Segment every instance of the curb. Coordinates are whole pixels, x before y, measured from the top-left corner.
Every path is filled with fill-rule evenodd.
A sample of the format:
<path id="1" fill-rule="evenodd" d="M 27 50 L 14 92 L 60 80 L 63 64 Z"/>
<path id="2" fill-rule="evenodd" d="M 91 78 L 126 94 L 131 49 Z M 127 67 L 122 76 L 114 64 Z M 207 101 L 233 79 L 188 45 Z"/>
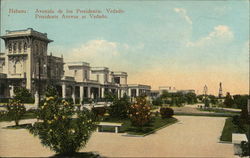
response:
<path id="1" fill-rule="evenodd" d="M 162 129 L 166 127 L 174 124 L 180 121 L 178 120 L 176 120 L 176 121 L 166 125 L 158 128 L 154 130 L 142 135 L 137 135 L 125 133 L 127 134 L 122 136 L 133 137 L 144 137 L 151 134 L 156 132 L 157 131 Z"/>

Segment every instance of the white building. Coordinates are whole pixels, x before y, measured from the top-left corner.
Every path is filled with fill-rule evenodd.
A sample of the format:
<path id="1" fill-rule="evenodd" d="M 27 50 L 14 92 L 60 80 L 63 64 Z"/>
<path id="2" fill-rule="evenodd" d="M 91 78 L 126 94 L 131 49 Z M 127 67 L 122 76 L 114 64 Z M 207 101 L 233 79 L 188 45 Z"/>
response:
<path id="1" fill-rule="evenodd" d="M 37 93 L 43 94 L 48 84 L 51 84 L 55 86 L 60 97 L 65 98 L 73 98 L 74 102 L 80 102 L 85 98 L 104 98 L 105 92 L 111 92 L 115 94 L 119 97 L 121 97 L 125 94 L 131 97 L 138 96 L 144 94 L 149 94 L 151 87 L 147 85 L 133 84 L 127 84 L 127 78 L 128 76 L 126 72 L 115 72 L 111 71 L 106 67 L 91 67 L 89 63 L 83 62 L 76 62 L 64 63 L 63 57 L 56 57 L 47 53 L 48 45 L 52 40 L 48 39 L 47 34 L 38 32 L 30 28 L 25 30 L 7 31 L 5 35 L 1 36 L 5 43 L 5 52 L 0 54 L 0 97 L 13 97 L 13 89 L 18 86 L 27 87 L 33 95 Z"/>

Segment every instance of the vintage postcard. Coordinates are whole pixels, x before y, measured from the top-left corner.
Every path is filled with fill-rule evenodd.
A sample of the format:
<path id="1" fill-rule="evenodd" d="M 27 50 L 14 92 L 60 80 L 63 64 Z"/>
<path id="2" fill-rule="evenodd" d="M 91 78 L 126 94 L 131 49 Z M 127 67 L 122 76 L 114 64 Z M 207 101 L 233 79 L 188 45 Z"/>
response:
<path id="1" fill-rule="evenodd" d="M 249 135 L 250 131 L 249 72 L 249 0 L 141 0 L 95 0 L 91 1 L 70 0 L 1 0 L 0 51 L 0 157 L 7 157 L 190 157 L 246 157 L 250 155 Z"/>

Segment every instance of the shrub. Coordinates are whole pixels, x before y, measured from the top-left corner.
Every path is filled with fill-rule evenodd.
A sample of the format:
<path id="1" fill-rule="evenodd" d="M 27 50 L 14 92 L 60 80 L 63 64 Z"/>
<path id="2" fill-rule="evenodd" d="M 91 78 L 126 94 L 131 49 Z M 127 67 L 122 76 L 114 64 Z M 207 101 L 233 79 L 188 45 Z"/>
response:
<path id="1" fill-rule="evenodd" d="M 245 141 L 243 141 L 241 142 L 241 146 L 242 152 L 240 156 L 242 157 L 249 156 L 250 156 L 250 155 L 249 151 L 250 153 L 249 143 Z"/>
<path id="2" fill-rule="evenodd" d="M 14 90 L 14 94 L 15 94 L 14 98 L 15 100 L 19 100 L 21 104 L 22 103 L 34 103 L 34 97 L 33 99 L 31 92 L 30 94 L 29 90 L 23 87 L 15 87 Z"/>
<path id="3" fill-rule="evenodd" d="M 6 107 L 7 111 L 7 115 L 10 119 L 15 121 L 15 125 L 18 126 L 19 124 L 19 122 L 22 116 L 25 114 L 26 110 L 25 106 L 22 104 L 20 100 L 11 100 L 7 105 Z"/>
<path id="4" fill-rule="evenodd" d="M 161 117 L 164 118 L 169 118 L 173 116 L 174 114 L 174 112 L 172 108 L 164 107 L 163 106 L 160 110 Z"/>
<path id="5" fill-rule="evenodd" d="M 205 107 L 209 107 L 210 105 L 210 101 L 206 98 L 204 101 L 204 105 Z"/>
<path id="6" fill-rule="evenodd" d="M 74 105 L 64 100 L 61 101 L 54 96 L 47 96 L 40 106 L 39 105 L 38 110 L 37 117 L 38 121 L 34 123 L 34 125 L 30 128 L 30 132 L 36 136 L 39 136 L 42 144 L 47 147 L 54 151 L 58 154 L 67 155 L 72 155 L 83 147 L 84 147 L 91 135 L 91 134 L 95 129 L 96 125 L 96 121 L 93 115 L 89 110 L 85 109 L 81 110 Z"/>
<path id="7" fill-rule="evenodd" d="M 150 113 L 151 107 L 147 102 L 145 98 L 146 97 L 138 97 L 137 96 L 136 101 L 134 104 L 133 103 L 129 109 L 129 114 L 131 121 L 132 125 L 140 127 L 142 127 L 150 122 L 151 118 L 151 111 Z"/>
<path id="8" fill-rule="evenodd" d="M 128 117 L 128 113 L 127 112 L 129 108 L 129 107 L 131 104 L 128 97 L 125 95 L 123 98 L 117 99 L 118 98 L 114 99 L 114 100 L 112 104 L 109 108 L 109 112 L 110 116 L 115 118 L 119 118 L 123 119 Z"/>
<path id="9" fill-rule="evenodd" d="M 155 98 L 152 102 L 152 104 L 158 106 L 162 106 L 163 102 L 161 98 L 162 97 L 159 97 Z"/>
<path id="10" fill-rule="evenodd" d="M 103 117 L 106 112 L 106 108 L 104 107 L 93 107 L 92 109 L 92 113 L 93 112 L 95 116 L 102 117 Z"/>

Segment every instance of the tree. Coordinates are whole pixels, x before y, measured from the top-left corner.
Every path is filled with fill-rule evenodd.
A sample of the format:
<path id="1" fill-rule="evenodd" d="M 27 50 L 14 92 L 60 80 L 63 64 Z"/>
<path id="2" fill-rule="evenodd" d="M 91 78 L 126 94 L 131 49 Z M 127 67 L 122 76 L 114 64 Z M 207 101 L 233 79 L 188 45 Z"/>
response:
<path id="1" fill-rule="evenodd" d="M 233 98 L 235 107 L 238 108 L 242 109 L 241 110 L 241 118 L 248 120 L 246 119 L 248 119 L 248 115 L 247 104 L 249 97 L 249 95 L 234 95 Z"/>
<path id="2" fill-rule="evenodd" d="M 29 90 L 23 87 L 15 87 L 14 90 L 14 94 L 15 94 L 14 98 L 15 100 L 19 100 L 21 104 L 22 103 L 34 103 L 34 97 L 33 99 L 31 92 L 30 94 Z"/>
<path id="3" fill-rule="evenodd" d="M 213 95 L 209 95 L 208 97 L 210 100 L 211 104 L 215 105 L 219 103 L 218 102 L 217 98 Z"/>
<path id="4" fill-rule="evenodd" d="M 224 105 L 227 107 L 231 108 L 233 106 L 234 102 L 229 92 L 227 92 L 224 102 Z"/>
<path id="5" fill-rule="evenodd" d="M 131 104 L 127 95 L 124 95 L 123 97 L 119 99 L 117 98 L 114 99 L 113 102 L 109 108 L 109 113 L 111 117 L 118 118 L 122 118 L 120 119 L 127 118 L 128 116 L 128 112 L 126 111 L 128 111 Z"/>
<path id="6" fill-rule="evenodd" d="M 104 95 L 105 100 L 108 101 L 112 102 L 118 97 L 116 95 L 111 92 L 105 92 Z"/>
<path id="7" fill-rule="evenodd" d="M 195 93 L 190 93 L 192 92 L 185 94 L 185 97 L 188 104 L 192 104 L 197 103 L 197 98 Z"/>
<path id="8" fill-rule="evenodd" d="M 30 129 L 31 133 L 40 138 L 42 144 L 47 147 L 54 151 L 58 154 L 65 155 L 72 155 L 86 145 L 87 142 L 90 137 L 92 132 L 95 130 L 97 121 L 92 112 L 86 109 L 81 110 L 74 105 L 64 100 L 59 100 L 54 94 L 52 90 L 51 92 L 46 93 L 47 97 L 43 100 L 41 105 L 38 107 L 38 111 L 37 116 L 38 121 L 34 123 Z"/>
<path id="9" fill-rule="evenodd" d="M 210 103 L 210 102 L 208 98 L 205 98 L 204 101 L 204 105 L 205 107 L 209 107 Z"/>
<path id="10" fill-rule="evenodd" d="M 26 110 L 25 106 L 22 104 L 20 100 L 11 100 L 10 103 L 8 103 L 6 107 L 7 113 L 7 115 L 12 119 L 10 120 L 14 120 L 15 121 L 15 125 L 18 126 L 19 124 L 19 122 L 22 116 L 25 114 Z"/>
<path id="11" fill-rule="evenodd" d="M 162 97 L 159 97 L 155 98 L 152 102 L 153 105 L 162 106 L 163 102 L 161 98 Z"/>
<path id="12" fill-rule="evenodd" d="M 132 124 L 133 125 L 141 128 L 142 130 L 142 127 L 150 122 L 151 118 L 151 111 L 150 113 L 151 108 L 150 104 L 148 104 L 145 98 L 146 97 L 138 97 L 137 96 L 136 101 L 134 104 L 133 103 L 129 109 L 129 114 Z"/>

